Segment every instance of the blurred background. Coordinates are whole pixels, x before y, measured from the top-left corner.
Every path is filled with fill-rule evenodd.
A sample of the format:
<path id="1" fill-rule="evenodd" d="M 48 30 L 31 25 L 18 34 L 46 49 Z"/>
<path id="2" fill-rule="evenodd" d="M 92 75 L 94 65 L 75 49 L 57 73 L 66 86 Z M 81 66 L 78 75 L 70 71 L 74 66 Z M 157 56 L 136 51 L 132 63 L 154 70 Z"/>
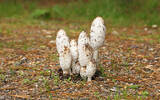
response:
<path id="1" fill-rule="evenodd" d="M 159 25 L 160 23 L 160 4 L 159 0 L 0 0 L 0 18 L 24 18 L 30 20 L 34 19 L 43 20 L 61 20 L 59 21 L 66 20 L 73 20 L 86 21 L 91 20 L 97 16 L 102 16 L 108 24 L 115 25 L 137 25 L 151 25 L 155 24 Z"/>

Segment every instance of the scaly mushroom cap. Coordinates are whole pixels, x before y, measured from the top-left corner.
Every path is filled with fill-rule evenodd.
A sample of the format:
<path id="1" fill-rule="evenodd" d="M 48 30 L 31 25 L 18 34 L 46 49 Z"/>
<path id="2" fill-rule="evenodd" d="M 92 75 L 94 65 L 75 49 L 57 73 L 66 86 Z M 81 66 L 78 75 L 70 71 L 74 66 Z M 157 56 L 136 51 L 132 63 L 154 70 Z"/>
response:
<path id="1" fill-rule="evenodd" d="M 106 32 L 106 28 L 104 24 L 104 20 L 100 17 L 96 17 L 93 21 L 91 25 L 90 34 L 90 44 L 93 49 L 97 49 L 101 47 L 103 45 L 105 38 Z"/>
<path id="2" fill-rule="evenodd" d="M 62 29 L 60 29 L 57 34 L 56 41 L 57 50 L 59 54 L 59 59 L 60 65 L 63 71 L 63 74 L 70 74 L 71 73 L 71 69 L 70 66 L 71 68 L 72 56 L 70 50 L 69 38 L 68 37 L 66 34 L 66 32 Z"/>
<path id="3" fill-rule="evenodd" d="M 79 62 L 81 66 L 86 66 L 88 63 L 92 58 L 92 50 L 89 44 L 89 38 L 88 38 L 86 33 L 83 31 L 82 31 L 79 36 L 78 41 L 78 46 L 79 58 Z"/>
<path id="4" fill-rule="evenodd" d="M 69 40 L 68 36 L 67 36 L 65 31 L 62 29 L 60 29 L 57 34 L 56 41 L 56 45 L 58 53 L 60 54 L 60 52 L 62 52 L 64 48 L 64 46 L 68 47 L 69 48 L 70 47 Z"/>

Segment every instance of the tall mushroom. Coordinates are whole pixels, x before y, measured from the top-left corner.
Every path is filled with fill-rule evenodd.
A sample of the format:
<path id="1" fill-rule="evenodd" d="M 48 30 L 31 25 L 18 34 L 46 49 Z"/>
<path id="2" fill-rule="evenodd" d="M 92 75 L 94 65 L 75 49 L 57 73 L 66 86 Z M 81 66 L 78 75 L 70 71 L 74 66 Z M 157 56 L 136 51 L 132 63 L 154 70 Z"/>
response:
<path id="1" fill-rule="evenodd" d="M 94 51 L 93 52 L 93 57 L 97 63 L 98 60 L 98 50 L 103 44 L 105 40 L 106 31 L 106 27 L 105 27 L 103 18 L 101 17 L 96 17 L 93 21 L 91 25 L 90 34 L 90 44 Z"/>
<path id="2" fill-rule="evenodd" d="M 91 49 L 89 45 L 89 38 L 87 36 L 86 32 L 82 31 L 79 36 L 78 41 L 78 47 L 79 57 L 79 61 L 81 66 L 86 66 L 91 59 L 92 57 L 92 53 Z"/>
<path id="3" fill-rule="evenodd" d="M 72 73 L 75 74 L 79 74 L 80 72 L 80 65 L 78 59 L 79 54 L 78 53 L 78 47 L 77 43 L 75 39 L 72 39 L 70 42 L 70 49 L 72 57 Z"/>
<path id="4" fill-rule="evenodd" d="M 67 36 L 65 31 L 62 29 L 60 29 L 57 34 L 56 41 L 56 45 L 59 56 L 59 60 L 61 68 L 62 68 L 63 72 L 64 75 L 69 74 L 71 74 L 71 67 L 70 69 L 71 65 L 72 58 L 71 54 L 70 49 L 69 39 L 68 36 Z"/>
<path id="5" fill-rule="evenodd" d="M 78 41 L 78 46 L 79 56 L 79 60 L 81 67 L 80 72 L 80 76 L 84 79 L 88 78 L 88 81 L 91 81 L 92 76 L 94 75 L 96 70 L 96 66 L 95 63 L 92 62 L 93 51 L 89 44 L 89 37 L 88 39 L 87 34 L 83 31 L 82 31 L 79 36 Z"/>

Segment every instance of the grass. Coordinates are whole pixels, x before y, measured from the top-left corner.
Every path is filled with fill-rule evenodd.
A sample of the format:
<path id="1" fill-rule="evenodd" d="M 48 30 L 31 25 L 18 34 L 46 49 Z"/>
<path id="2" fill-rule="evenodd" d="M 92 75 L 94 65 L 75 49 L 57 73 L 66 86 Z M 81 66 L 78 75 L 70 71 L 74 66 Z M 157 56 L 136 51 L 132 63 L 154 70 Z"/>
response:
<path id="1" fill-rule="evenodd" d="M 2 2 L 0 5 L 0 9 L 1 15 L 0 16 L 3 17 L 7 17 L 9 16 L 12 17 L 10 16 L 14 17 L 20 15 L 24 13 L 24 11 L 23 13 L 24 9 L 22 5 L 18 3 L 19 4 L 15 4 L 15 3 L 11 1 L 12 2 Z"/>
<path id="2" fill-rule="evenodd" d="M 76 1 L 78 2 L 72 2 L 61 4 L 56 4 L 52 7 L 47 7 L 43 8 L 40 6 L 38 6 L 38 2 L 31 2 L 27 1 L 21 2 L 7 2 L 7 1 L 0 3 L 0 10 L 1 14 L 0 17 L 16 17 L 21 16 L 25 17 L 29 19 L 48 19 L 52 18 L 70 20 L 82 20 L 86 21 L 91 20 L 97 16 L 101 16 L 106 19 L 106 22 L 115 25 L 132 25 L 130 24 L 143 25 L 145 24 L 150 25 L 156 24 L 160 25 L 160 16 L 159 11 L 160 3 L 156 0 L 140 0 L 142 1 L 136 0 L 120 0 L 116 1 L 110 0 L 101 0 L 101 2 L 100 2 L 96 0 L 90 0 L 87 3 L 81 0 Z"/>

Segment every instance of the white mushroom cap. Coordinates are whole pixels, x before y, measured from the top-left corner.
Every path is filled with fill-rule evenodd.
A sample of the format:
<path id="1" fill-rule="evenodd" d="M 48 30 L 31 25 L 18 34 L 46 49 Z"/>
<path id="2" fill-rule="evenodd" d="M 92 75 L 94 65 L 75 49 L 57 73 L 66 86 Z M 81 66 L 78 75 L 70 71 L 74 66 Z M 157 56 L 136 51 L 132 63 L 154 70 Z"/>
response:
<path id="1" fill-rule="evenodd" d="M 93 20 L 92 25 L 94 24 L 95 25 L 99 25 L 103 24 L 104 26 L 104 22 L 103 18 L 98 16 L 99 17 L 97 17 Z"/>
<path id="2" fill-rule="evenodd" d="M 57 34 L 56 40 L 56 44 L 57 50 L 59 54 L 59 59 L 60 65 L 63 71 L 63 74 L 71 74 L 71 68 L 72 56 L 70 50 L 70 45 L 68 36 L 67 36 L 65 31 L 62 29 L 60 29 Z"/>
<path id="3" fill-rule="evenodd" d="M 85 31 L 82 31 L 79 35 L 78 41 L 78 45 L 82 45 L 87 44 L 89 43 L 89 39 Z"/>
<path id="4" fill-rule="evenodd" d="M 60 52 L 62 52 L 64 48 L 65 45 L 67 47 L 70 48 L 69 40 L 68 36 L 67 36 L 65 31 L 62 29 L 60 29 L 57 34 L 56 41 L 56 45 L 58 53 L 60 54 Z"/>
<path id="5" fill-rule="evenodd" d="M 104 20 L 100 17 L 98 17 L 94 19 L 91 25 L 90 36 L 90 44 L 93 49 L 97 49 L 101 47 L 103 45 L 105 38 L 106 32 L 106 28 L 104 24 Z"/>

